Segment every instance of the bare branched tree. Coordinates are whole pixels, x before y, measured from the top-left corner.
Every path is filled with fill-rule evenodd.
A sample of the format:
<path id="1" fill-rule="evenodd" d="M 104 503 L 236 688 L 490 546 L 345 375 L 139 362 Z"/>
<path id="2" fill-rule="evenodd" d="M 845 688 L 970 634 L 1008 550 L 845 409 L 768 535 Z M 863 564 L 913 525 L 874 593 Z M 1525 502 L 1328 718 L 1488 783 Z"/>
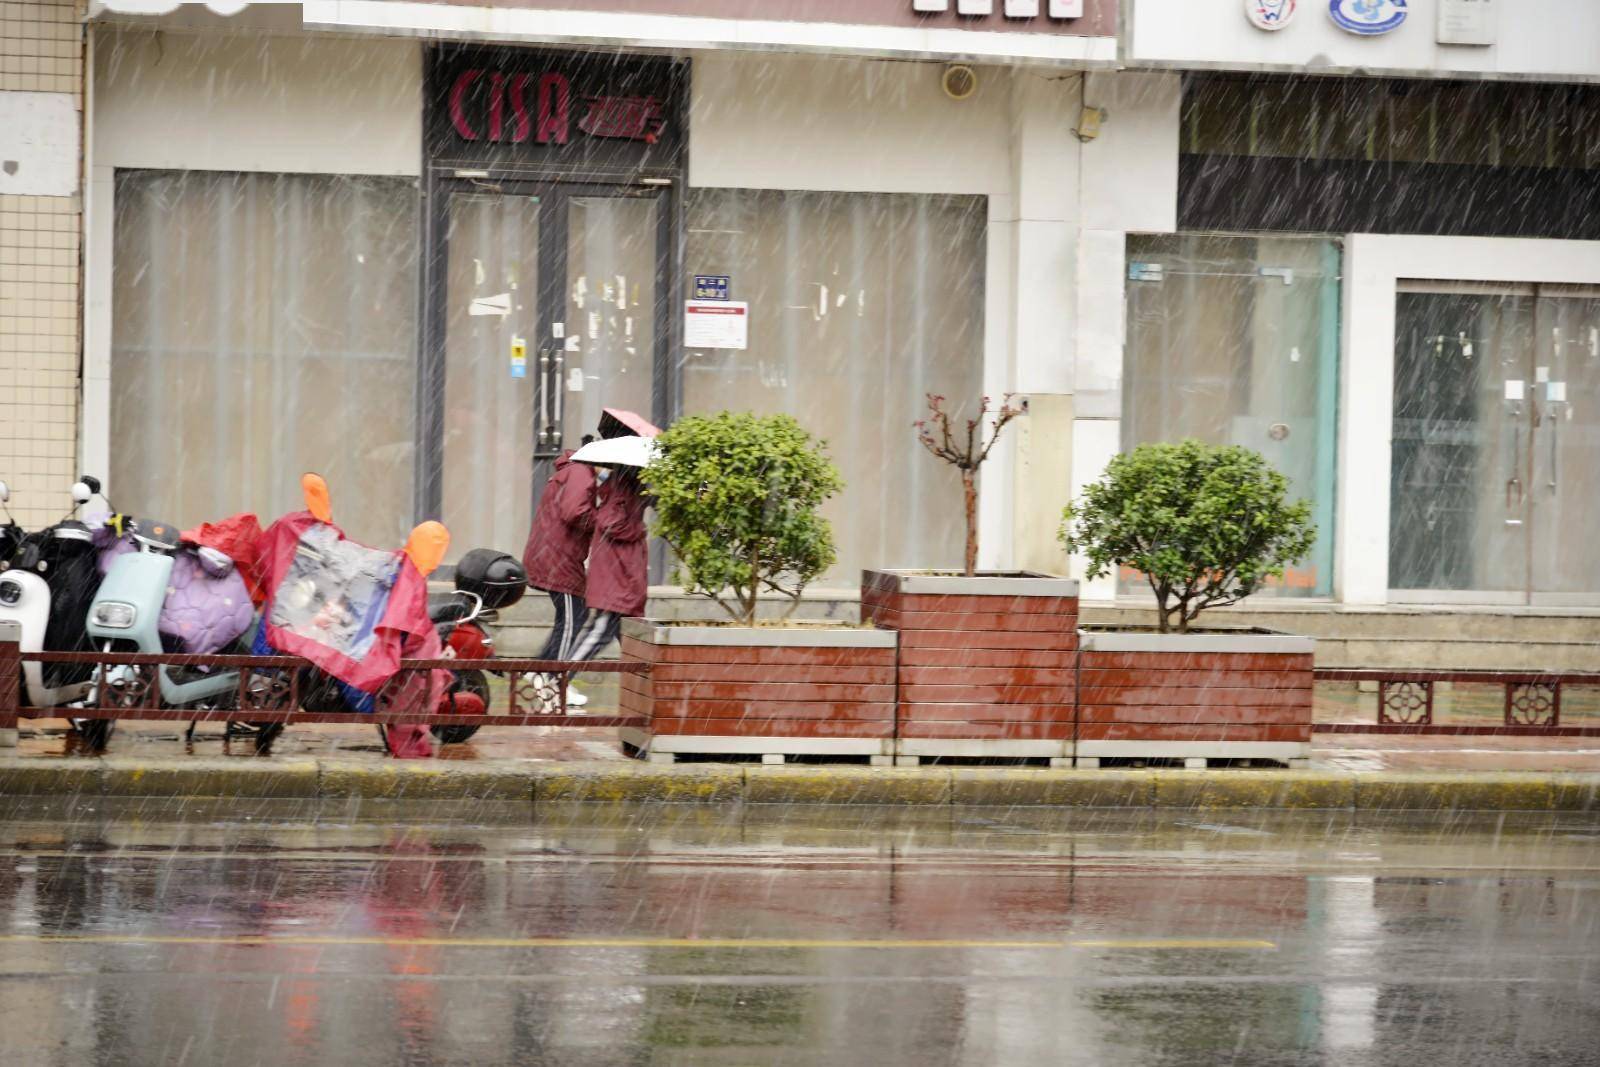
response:
<path id="1" fill-rule="evenodd" d="M 965 503 L 966 537 L 964 572 L 967 577 L 975 575 L 978 551 L 977 508 L 977 474 L 1008 423 L 1022 413 L 1022 408 L 1012 406 L 1013 394 L 1003 396 L 1000 407 L 991 409 L 991 397 L 982 396 L 976 416 L 965 420 L 964 430 L 953 427 L 950 413 L 945 410 L 946 397 L 928 394 L 929 416 L 914 423 L 920 443 L 933 455 L 957 468 L 962 481 Z"/>

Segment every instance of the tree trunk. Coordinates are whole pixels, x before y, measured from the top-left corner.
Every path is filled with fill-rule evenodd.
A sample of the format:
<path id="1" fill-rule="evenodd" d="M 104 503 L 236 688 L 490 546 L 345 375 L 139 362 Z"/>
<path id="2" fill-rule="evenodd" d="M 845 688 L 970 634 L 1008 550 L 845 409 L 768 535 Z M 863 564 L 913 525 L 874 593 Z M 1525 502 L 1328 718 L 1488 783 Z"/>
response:
<path id="1" fill-rule="evenodd" d="M 748 598 L 743 605 L 745 614 L 744 625 L 753 625 L 756 619 L 760 586 L 760 548 L 759 544 L 751 548 L 750 559 L 751 575 Z"/>
<path id="2" fill-rule="evenodd" d="M 976 471 L 964 468 L 961 472 L 964 493 L 966 528 L 966 537 L 964 571 L 965 577 L 974 577 L 976 569 L 978 548 Z"/>

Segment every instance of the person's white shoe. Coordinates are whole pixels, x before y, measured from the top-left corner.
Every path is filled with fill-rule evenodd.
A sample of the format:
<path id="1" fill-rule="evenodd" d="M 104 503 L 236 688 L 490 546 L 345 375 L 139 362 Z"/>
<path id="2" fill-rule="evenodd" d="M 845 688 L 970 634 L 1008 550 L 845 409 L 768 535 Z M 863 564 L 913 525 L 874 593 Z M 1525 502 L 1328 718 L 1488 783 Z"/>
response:
<path id="1" fill-rule="evenodd" d="M 566 704 L 569 709 L 576 708 L 582 708 L 588 704 L 588 698 L 573 686 L 569 684 L 566 696 Z"/>

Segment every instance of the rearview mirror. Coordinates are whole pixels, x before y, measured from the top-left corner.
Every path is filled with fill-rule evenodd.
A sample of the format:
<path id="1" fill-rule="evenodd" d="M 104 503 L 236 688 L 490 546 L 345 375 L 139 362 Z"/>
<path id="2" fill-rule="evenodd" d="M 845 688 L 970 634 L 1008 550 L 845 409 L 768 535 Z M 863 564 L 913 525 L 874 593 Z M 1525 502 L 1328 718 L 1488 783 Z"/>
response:
<path id="1" fill-rule="evenodd" d="M 10 495 L 8 486 L 4 481 L 0 481 L 0 504 L 8 503 Z"/>
<path id="2" fill-rule="evenodd" d="M 84 504 L 90 501 L 94 493 L 93 489 L 83 481 L 79 481 L 74 483 L 71 488 L 71 496 L 74 503 L 78 505 Z"/>

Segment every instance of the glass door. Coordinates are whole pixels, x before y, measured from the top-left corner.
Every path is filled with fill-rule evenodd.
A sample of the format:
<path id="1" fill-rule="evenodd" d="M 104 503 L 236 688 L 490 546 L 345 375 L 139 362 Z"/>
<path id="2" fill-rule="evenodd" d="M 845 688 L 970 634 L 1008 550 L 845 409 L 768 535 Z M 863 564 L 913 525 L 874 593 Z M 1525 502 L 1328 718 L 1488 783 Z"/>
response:
<path id="1" fill-rule="evenodd" d="M 576 447 L 584 434 L 595 434 L 602 407 L 623 408 L 651 419 L 657 330 L 660 209 L 658 196 L 621 196 L 578 190 L 564 197 L 565 253 L 562 268 L 565 286 L 564 343 L 555 347 L 560 387 L 550 434 L 557 447 Z"/>
<path id="2" fill-rule="evenodd" d="M 1391 494 L 1390 579 L 1393 600 L 1498 603 L 1600 603 L 1600 566 L 1586 542 L 1599 514 L 1595 419 L 1585 401 L 1600 399 L 1600 302 L 1594 296 L 1532 288 L 1413 285 L 1397 294 Z"/>
<path id="3" fill-rule="evenodd" d="M 1535 306 L 1534 353 L 1529 406 L 1532 467 L 1529 488 L 1531 535 L 1530 600 L 1537 604 L 1600 605 L 1600 553 L 1595 546 L 1595 533 L 1600 530 L 1600 293 L 1542 287 Z"/>
<path id="4" fill-rule="evenodd" d="M 475 546 L 520 553 L 540 491 L 562 449 L 578 447 L 584 434 L 595 432 L 602 407 L 623 407 L 650 418 L 655 408 L 659 342 L 665 333 L 660 282 L 665 216 L 655 187 L 461 180 L 442 185 L 443 271 L 433 287 L 437 320 L 442 325 L 442 417 L 433 420 L 443 437 L 438 450 L 440 515 L 452 534 L 451 561 Z"/>
<path id="5" fill-rule="evenodd" d="M 540 197 L 485 190 L 451 192 L 447 203 L 443 375 L 442 503 L 440 517 L 451 533 L 450 562 L 473 547 L 493 547 L 520 554 L 531 506 L 530 439 L 546 397 L 533 351 L 542 336 L 539 257 L 545 209 Z"/>

